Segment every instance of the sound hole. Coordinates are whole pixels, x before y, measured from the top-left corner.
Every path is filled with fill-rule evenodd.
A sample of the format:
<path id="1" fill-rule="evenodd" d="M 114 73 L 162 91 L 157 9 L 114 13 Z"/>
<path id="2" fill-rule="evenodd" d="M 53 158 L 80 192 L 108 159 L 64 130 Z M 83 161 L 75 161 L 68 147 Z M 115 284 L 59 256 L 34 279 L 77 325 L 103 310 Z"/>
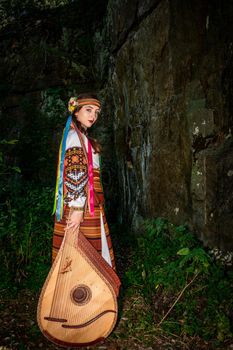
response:
<path id="1" fill-rule="evenodd" d="M 91 290 L 88 286 L 84 285 L 78 285 L 73 288 L 71 292 L 71 298 L 75 304 L 82 305 L 83 305 L 89 302 L 91 298 L 92 295 Z"/>

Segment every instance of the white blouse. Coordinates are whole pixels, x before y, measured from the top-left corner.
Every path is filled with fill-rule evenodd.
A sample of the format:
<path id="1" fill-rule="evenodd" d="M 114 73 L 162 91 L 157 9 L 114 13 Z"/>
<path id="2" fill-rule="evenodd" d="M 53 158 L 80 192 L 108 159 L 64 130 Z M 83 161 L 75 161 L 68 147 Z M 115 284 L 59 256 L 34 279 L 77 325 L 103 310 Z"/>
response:
<path id="1" fill-rule="evenodd" d="M 68 148 L 78 147 L 82 147 L 80 140 L 77 133 L 74 129 L 70 129 L 67 136 L 66 145 L 66 150 L 70 149 Z M 68 204 L 69 207 L 74 206 L 84 206 L 86 201 L 86 196 L 83 196 L 71 201 Z M 93 148 L 92 148 L 93 168 L 98 169 L 100 165 L 99 156 L 99 154 L 94 152 Z M 82 134 L 85 146 L 86 146 L 86 150 L 88 150 L 88 141 L 87 137 L 83 134 Z"/>

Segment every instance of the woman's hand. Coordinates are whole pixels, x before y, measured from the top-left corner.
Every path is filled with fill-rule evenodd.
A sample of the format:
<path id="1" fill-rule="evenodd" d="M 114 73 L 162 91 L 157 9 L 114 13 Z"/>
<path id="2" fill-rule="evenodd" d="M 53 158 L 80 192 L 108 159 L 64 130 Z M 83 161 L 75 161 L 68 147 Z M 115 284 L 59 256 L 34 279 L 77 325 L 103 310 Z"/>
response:
<path id="1" fill-rule="evenodd" d="M 67 222 L 67 229 L 73 228 L 74 232 L 79 227 L 81 222 L 83 222 L 83 216 L 84 212 L 82 211 L 73 210 L 73 211 L 70 216 L 68 221 Z"/>

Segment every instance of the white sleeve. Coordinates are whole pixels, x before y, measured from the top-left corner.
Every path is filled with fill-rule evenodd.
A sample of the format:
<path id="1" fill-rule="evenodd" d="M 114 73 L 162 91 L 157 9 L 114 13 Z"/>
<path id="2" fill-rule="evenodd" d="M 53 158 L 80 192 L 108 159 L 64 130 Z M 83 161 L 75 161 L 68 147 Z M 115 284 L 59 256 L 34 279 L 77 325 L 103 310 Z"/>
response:
<path id="1" fill-rule="evenodd" d="M 77 147 L 81 147 L 81 144 L 78 136 L 76 131 L 74 129 L 70 129 L 67 136 L 66 143 L 66 150 L 70 148 Z"/>

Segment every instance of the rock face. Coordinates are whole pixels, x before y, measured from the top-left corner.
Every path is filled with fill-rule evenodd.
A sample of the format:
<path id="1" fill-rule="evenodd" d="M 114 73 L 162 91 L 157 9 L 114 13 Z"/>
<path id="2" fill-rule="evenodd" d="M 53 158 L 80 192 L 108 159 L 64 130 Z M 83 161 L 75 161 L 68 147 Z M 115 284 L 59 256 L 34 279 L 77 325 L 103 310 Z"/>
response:
<path id="1" fill-rule="evenodd" d="M 232 106 L 233 96 L 233 3 L 202 0 L 165 0 L 157 1 L 109 0 L 106 29 L 110 45 L 110 67 L 106 84 L 108 93 L 112 94 L 112 103 L 115 143 L 122 209 L 121 216 L 130 221 L 135 228 L 140 224 L 141 218 L 159 216 L 165 217 L 177 224 L 187 223 L 208 246 L 217 246 L 223 249 L 233 249 L 233 141 L 231 132 L 233 121 Z"/>

